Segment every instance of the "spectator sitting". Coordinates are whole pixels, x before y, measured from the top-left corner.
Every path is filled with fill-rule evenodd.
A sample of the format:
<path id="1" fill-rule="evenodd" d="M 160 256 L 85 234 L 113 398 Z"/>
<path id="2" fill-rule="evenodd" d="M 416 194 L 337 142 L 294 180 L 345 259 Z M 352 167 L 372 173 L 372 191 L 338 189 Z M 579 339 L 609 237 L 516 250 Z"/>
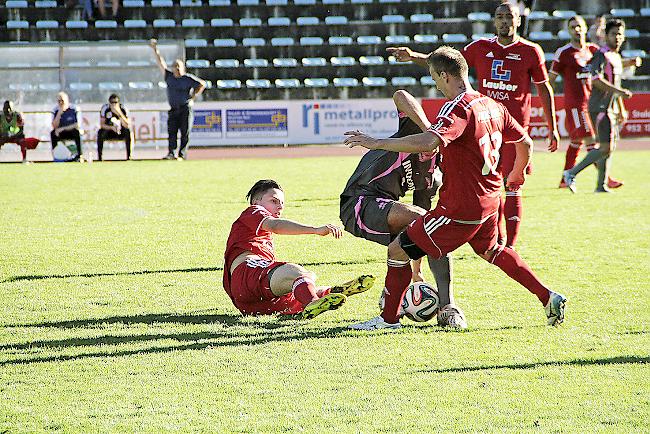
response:
<path id="1" fill-rule="evenodd" d="M 79 161 L 82 153 L 81 144 L 81 134 L 78 122 L 78 112 L 76 108 L 70 105 L 68 95 L 64 92 L 57 93 L 57 105 L 52 112 L 53 116 L 52 126 L 53 128 L 50 135 L 53 153 L 59 141 L 69 139 L 74 140 L 77 150 L 77 154 L 71 161 Z"/>
<path id="2" fill-rule="evenodd" d="M 119 0 L 111 0 L 112 4 L 112 19 L 116 20 L 118 18 L 119 4 Z M 99 10 L 100 16 L 103 19 L 107 19 L 105 5 L 105 0 L 98 0 L 97 2 Z"/>
<path id="3" fill-rule="evenodd" d="M 108 104 L 103 105 L 100 111 L 100 128 L 98 132 L 97 139 L 98 158 L 101 162 L 103 158 L 103 144 L 105 140 L 110 140 L 119 139 L 124 140 L 126 149 L 126 158 L 130 161 L 133 140 L 131 131 L 130 122 L 128 118 L 126 109 L 120 104 L 120 100 L 118 94 L 110 94 Z"/>
<path id="4" fill-rule="evenodd" d="M 0 117 L 0 147 L 6 143 L 15 143 L 19 145 L 21 150 L 23 164 L 31 163 L 27 159 L 27 149 L 35 149 L 39 142 L 39 140 L 35 138 L 30 138 L 26 139 L 23 132 L 24 122 L 22 114 L 16 111 L 12 101 L 8 100 L 4 102 L 3 109 L 3 113 Z"/>

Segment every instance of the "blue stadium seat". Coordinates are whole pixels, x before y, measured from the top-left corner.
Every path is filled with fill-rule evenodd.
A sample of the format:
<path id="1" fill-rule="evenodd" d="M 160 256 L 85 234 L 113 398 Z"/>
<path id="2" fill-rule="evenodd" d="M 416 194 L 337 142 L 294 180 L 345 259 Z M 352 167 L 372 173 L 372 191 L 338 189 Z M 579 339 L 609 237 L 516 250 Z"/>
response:
<path id="1" fill-rule="evenodd" d="M 243 86 L 240 80 L 232 79 L 228 80 L 217 80 L 217 88 L 222 89 L 239 89 Z"/>
<path id="2" fill-rule="evenodd" d="M 207 47 L 208 43 L 206 39 L 196 39 L 192 38 L 194 39 L 186 39 L 185 42 L 185 47 L 188 48 L 198 48 Z"/>
<path id="3" fill-rule="evenodd" d="M 70 61 L 68 64 L 69 67 L 80 68 L 87 68 L 92 66 L 90 61 L 88 60 L 78 60 L 76 61 Z"/>
<path id="4" fill-rule="evenodd" d="M 243 38 L 242 43 L 243 46 L 250 47 L 264 46 L 266 45 L 266 41 L 262 38 Z"/>
<path id="5" fill-rule="evenodd" d="M 288 0 L 265 0 L 266 5 L 269 6 L 284 6 L 288 5 Z"/>
<path id="6" fill-rule="evenodd" d="M 402 1 L 400 0 L 379 0 L 379 3 L 399 3 Z"/>
<path id="7" fill-rule="evenodd" d="M 152 65 L 151 61 L 147 60 L 131 60 L 127 61 L 127 66 L 132 67 L 148 67 Z"/>
<path id="8" fill-rule="evenodd" d="M 176 22 L 172 19 L 155 19 L 153 22 L 153 27 L 156 28 L 172 28 L 176 27 Z"/>
<path id="9" fill-rule="evenodd" d="M 644 50 L 638 49 L 631 49 L 627 50 L 623 50 L 622 49 L 621 54 L 623 58 L 628 58 L 639 57 L 644 58 L 648 55 L 647 54 Z"/>
<path id="10" fill-rule="evenodd" d="M 10 68 L 23 69 L 30 68 L 33 66 L 28 62 L 10 62 L 9 64 L 8 62 L 8 67 Z"/>
<path id="11" fill-rule="evenodd" d="M 209 4 L 210 7 L 226 6 L 230 6 L 231 3 L 230 0 L 209 0 L 208 4 Z"/>
<path id="12" fill-rule="evenodd" d="M 198 7 L 202 6 L 202 1 L 200 0 L 180 0 L 180 7 Z"/>
<path id="13" fill-rule="evenodd" d="M 429 23 L 433 22 L 434 19 L 432 14 L 414 14 L 410 16 L 410 18 L 411 22 L 416 23 Z"/>
<path id="14" fill-rule="evenodd" d="M 237 43 L 235 39 L 229 38 L 225 38 L 221 39 L 215 39 L 212 44 L 216 47 L 236 47 Z"/>
<path id="15" fill-rule="evenodd" d="M 88 91 L 92 90 L 93 86 L 92 83 L 84 82 L 75 82 L 69 84 L 70 89 L 74 91 Z"/>
<path id="16" fill-rule="evenodd" d="M 240 27 L 258 27 L 262 25 L 262 22 L 260 18 L 240 18 L 239 23 Z"/>
<path id="17" fill-rule="evenodd" d="M 432 34 L 416 34 L 413 38 L 413 39 L 416 43 L 431 44 L 436 44 L 438 41 L 438 35 Z"/>
<path id="18" fill-rule="evenodd" d="M 561 29 L 563 30 L 558 31 L 557 35 L 558 39 L 563 40 L 568 40 L 570 39 L 570 35 L 568 31 L 565 29 Z"/>
<path id="19" fill-rule="evenodd" d="M 492 20 L 492 18 L 490 14 L 486 12 L 470 12 L 467 16 L 467 17 L 470 21 L 477 22 L 487 22 Z"/>
<path id="20" fill-rule="evenodd" d="M 327 61 L 325 58 L 321 57 L 309 57 L 305 58 L 302 58 L 301 62 L 303 66 L 310 67 L 326 66 L 327 65 Z"/>
<path id="21" fill-rule="evenodd" d="M 10 20 L 6 22 L 6 25 L 7 29 L 28 29 L 29 27 L 29 23 L 28 21 L 20 20 Z"/>
<path id="22" fill-rule="evenodd" d="M 324 44 L 323 38 L 319 37 L 301 37 L 300 40 L 300 45 L 303 46 L 320 46 Z"/>
<path id="23" fill-rule="evenodd" d="M 338 57 L 334 56 L 336 57 L 331 57 L 330 62 L 335 66 L 353 66 L 357 63 L 355 58 L 350 56 L 344 56 Z"/>
<path id="24" fill-rule="evenodd" d="M 210 61 L 203 59 L 190 59 L 186 61 L 186 66 L 189 68 L 209 68 L 211 65 Z"/>
<path id="25" fill-rule="evenodd" d="M 354 4 L 371 4 L 373 0 L 351 0 L 351 3 Z"/>
<path id="26" fill-rule="evenodd" d="M 36 28 L 39 29 L 55 29 L 59 27 L 59 25 L 58 21 L 52 20 L 40 20 L 36 22 Z"/>
<path id="27" fill-rule="evenodd" d="M 10 83 L 9 85 L 9 89 L 15 91 L 30 91 L 35 89 L 35 86 L 29 83 Z"/>
<path id="28" fill-rule="evenodd" d="M 201 28 L 205 26 L 204 20 L 202 19 L 183 19 L 181 23 L 181 26 L 187 28 Z"/>
<path id="29" fill-rule="evenodd" d="M 264 59 L 258 58 L 256 59 L 244 59 L 244 66 L 246 67 L 255 68 L 268 67 L 269 64 L 267 59 Z"/>
<path id="30" fill-rule="evenodd" d="M 138 19 L 134 20 L 125 20 L 123 24 L 125 28 L 145 28 L 148 26 L 147 25 L 146 21 Z"/>
<path id="31" fill-rule="evenodd" d="M 402 62 L 399 61 L 392 55 L 388 57 L 388 63 L 391 65 L 406 65 L 413 64 L 413 62 L 412 61 Z"/>
<path id="32" fill-rule="evenodd" d="M 269 26 L 276 27 L 283 27 L 290 26 L 291 22 L 290 18 L 286 17 L 269 17 L 267 22 Z"/>
<path id="33" fill-rule="evenodd" d="M 353 40 L 351 37 L 347 36 L 332 36 L 328 38 L 328 43 L 331 45 L 351 45 L 353 44 Z"/>
<path id="34" fill-rule="evenodd" d="M 216 68 L 236 68 L 240 66 L 240 64 L 239 60 L 235 59 L 216 59 L 214 63 Z"/>
<path id="35" fill-rule="evenodd" d="M 211 26 L 214 27 L 231 27 L 235 24 L 231 18 L 216 18 L 211 20 Z"/>
<path id="36" fill-rule="evenodd" d="M 322 3 L 326 5 L 339 4 L 344 4 L 345 2 L 345 0 L 322 0 Z"/>
<path id="37" fill-rule="evenodd" d="M 328 25 L 347 25 L 348 21 L 347 17 L 343 16 L 327 16 L 325 19 L 325 23 Z"/>
<path id="38" fill-rule="evenodd" d="M 290 37 L 275 37 L 277 38 L 272 38 L 271 43 L 272 46 L 293 46 L 295 43 L 294 39 Z"/>
<path id="39" fill-rule="evenodd" d="M 27 8 L 28 4 L 27 0 L 7 0 L 5 4 L 6 9 L 21 8 Z"/>
<path id="40" fill-rule="evenodd" d="M 385 37 L 385 42 L 388 44 L 395 45 L 399 44 L 402 45 L 410 43 L 410 37 L 406 35 L 389 35 Z"/>
<path id="41" fill-rule="evenodd" d="M 381 37 L 374 35 L 365 35 L 361 36 L 358 36 L 356 40 L 358 45 L 373 45 L 379 44 L 383 43 Z"/>
<path id="42" fill-rule="evenodd" d="M 553 61 L 555 54 L 552 52 L 545 52 L 544 54 L 544 58 L 545 62 L 549 62 Z"/>
<path id="43" fill-rule="evenodd" d="M 127 86 L 131 89 L 138 90 L 150 90 L 154 88 L 154 84 L 152 82 L 146 81 L 138 81 L 134 82 L 129 82 Z"/>
<path id="44" fill-rule="evenodd" d="M 294 0 L 294 4 L 296 5 L 303 6 L 309 6 L 314 5 L 316 4 L 316 0 Z"/>
<path id="45" fill-rule="evenodd" d="M 117 22 L 114 20 L 98 20 L 96 21 L 95 22 L 95 28 L 105 28 L 103 29 L 112 28 L 117 28 Z"/>
<path id="46" fill-rule="evenodd" d="M 46 91 L 60 91 L 61 87 L 59 83 L 58 82 L 54 83 L 40 83 L 38 86 L 39 90 Z"/>
<path id="47" fill-rule="evenodd" d="M 359 61 L 360 65 L 367 66 L 373 66 L 382 65 L 386 62 L 382 56 L 360 56 Z"/>
<path id="48" fill-rule="evenodd" d="M 531 12 L 528 17 L 529 20 L 541 20 L 548 19 L 549 15 L 547 11 L 531 11 Z"/>
<path id="49" fill-rule="evenodd" d="M 571 10 L 554 10 L 552 14 L 553 18 L 559 19 L 566 20 L 573 17 L 573 16 L 577 15 L 575 11 Z"/>
<path id="50" fill-rule="evenodd" d="M 57 8 L 58 6 L 57 1 L 55 0 L 36 0 L 35 3 L 35 7 L 38 8 Z"/>
<path id="51" fill-rule="evenodd" d="M 426 86 L 435 86 L 435 81 L 431 76 L 427 75 L 420 78 L 420 84 Z"/>
<path id="52" fill-rule="evenodd" d="M 413 77 L 407 76 L 400 76 L 396 77 L 391 78 L 391 85 L 394 86 L 400 87 L 401 86 L 413 86 L 417 84 L 417 80 Z"/>
<path id="53" fill-rule="evenodd" d="M 463 34 L 443 34 L 443 42 L 448 43 L 466 43 L 467 41 L 467 37 Z"/>
<path id="54" fill-rule="evenodd" d="M 273 66 L 276 67 L 297 67 L 298 63 L 297 59 L 293 58 L 274 58 L 273 61 Z"/>
<path id="55" fill-rule="evenodd" d="M 237 0 L 237 5 L 240 6 L 255 6 L 259 5 L 259 0 Z"/>
<path id="56" fill-rule="evenodd" d="M 534 31 L 529 33 L 529 39 L 533 41 L 549 41 L 555 39 L 554 35 L 549 31 Z"/>
<path id="57" fill-rule="evenodd" d="M 489 39 L 495 37 L 495 34 L 493 33 L 476 33 L 471 35 L 472 40 L 485 39 Z"/>
<path id="58" fill-rule="evenodd" d="M 106 61 L 98 61 L 97 64 L 98 67 L 107 67 L 109 68 L 120 67 L 123 65 L 118 61 L 113 60 L 110 60 Z"/>
<path id="59" fill-rule="evenodd" d="M 100 91 L 113 91 L 122 90 L 123 88 L 123 84 L 119 82 L 100 82 L 98 85 Z"/>
<path id="60" fill-rule="evenodd" d="M 250 88 L 254 88 L 258 89 L 265 88 L 267 89 L 271 87 L 271 83 L 270 80 L 266 79 L 247 79 L 246 82 L 246 87 Z"/>
<path id="61" fill-rule="evenodd" d="M 616 8 L 610 10 L 610 15 L 613 17 L 620 18 L 633 17 L 636 15 L 635 14 L 634 10 L 630 9 L 616 9 Z"/>
<path id="62" fill-rule="evenodd" d="M 173 1 L 171 0 L 151 0 L 151 6 L 154 7 L 173 7 Z"/>
<path id="63" fill-rule="evenodd" d="M 641 8 L 640 10 L 640 14 L 642 17 L 646 17 L 650 16 L 650 8 Z"/>
<path id="64" fill-rule="evenodd" d="M 352 77 L 347 77 L 343 78 L 339 77 L 337 77 L 333 79 L 333 83 L 335 87 L 357 87 L 359 84 L 357 79 Z"/>
<path id="65" fill-rule="evenodd" d="M 382 18 L 382 23 L 386 24 L 390 24 L 403 23 L 406 21 L 405 17 L 402 15 L 390 14 L 392 15 L 383 15 Z"/>
<path id="66" fill-rule="evenodd" d="M 298 26 L 318 25 L 320 22 L 318 17 L 310 16 L 301 16 L 296 19 L 296 22 Z"/>
<path id="67" fill-rule="evenodd" d="M 640 33 L 639 30 L 635 29 L 629 29 L 629 28 L 625 30 L 625 37 L 628 39 L 638 38 L 640 37 Z"/>
<path id="68" fill-rule="evenodd" d="M 305 78 L 304 83 L 305 87 L 314 88 L 324 88 L 329 86 L 329 80 L 326 78 Z"/>
<path id="69" fill-rule="evenodd" d="M 274 82 L 276 88 L 297 88 L 301 87 L 301 84 L 299 80 L 295 78 L 285 78 L 283 79 L 276 79 Z"/>
<path id="70" fill-rule="evenodd" d="M 362 82 L 364 87 L 385 87 L 387 83 L 387 82 L 386 78 L 382 77 L 363 77 Z"/>
<path id="71" fill-rule="evenodd" d="M 122 6 L 126 8 L 144 8 L 145 4 L 144 0 L 123 0 Z"/>

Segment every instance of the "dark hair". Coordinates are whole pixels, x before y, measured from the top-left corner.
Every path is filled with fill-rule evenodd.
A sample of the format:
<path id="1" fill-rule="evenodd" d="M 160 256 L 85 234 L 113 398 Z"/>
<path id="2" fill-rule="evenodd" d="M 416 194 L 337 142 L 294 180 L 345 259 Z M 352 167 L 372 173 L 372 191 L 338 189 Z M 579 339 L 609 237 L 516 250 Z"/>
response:
<path id="1" fill-rule="evenodd" d="M 580 15 L 574 15 L 574 16 L 568 19 L 567 22 L 567 27 L 569 27 L 569 23 L 572 21 L 579 21 L 586 26 L 586 20 Z"/>
<path id="2" fill-rule="evenodd" d="M 108 99 L 110 103 L 110 100 L 117 100 L 119 103 L 120 99 L 119 96 L 116 94 L 114 93 L 110 95 Z"/>
<path id="3" fill-rule="evenodd" d="M 513 14 L 514 15 L 520 16 L 520 12 L 518 7 L 515 5 L 506 0 L 502 0 L 500 4 L 495 8 L 495 14 L 498 9 L 503 8 L 508 8 Z"/>
<path id="4" fill-rule="evenodd" d="M 267 179 L 268 180 L 260 180 L 255 183 L 251 188 L 247 194 L 246 197 L 250 204 L 255 200 L 262 196 L 265 192 L 271 189 L 277 189 L 283 191 L 282 187 L 275 181 Z"/>
<path id="5" fill-rule="evenodd" d="M 461 78 L 467 78 L 468 74 L 468 64 L 460 52 L 452 47 L 448 46 L 441 46 L 428 55 L 427 62 L 433 69 L 437 73 L 446 72 L 453 76 Z"/>
<path id="6" fill-rule="evenodd" d="M 625 28 L 625 23 L 623 20 L 619 19 L 612 19 L 608 21 L 607 22 L 605 26 L 605 34 L 608 34 L 611 29 L 621 27 Z"/>

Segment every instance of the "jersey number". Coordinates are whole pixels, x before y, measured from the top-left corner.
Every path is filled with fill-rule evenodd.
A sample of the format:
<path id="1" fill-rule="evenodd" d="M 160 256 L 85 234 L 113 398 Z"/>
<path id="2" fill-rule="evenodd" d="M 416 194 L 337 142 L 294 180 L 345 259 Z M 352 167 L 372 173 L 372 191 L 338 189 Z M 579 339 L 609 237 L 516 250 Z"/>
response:
<path id="1" fill-rule="evenodd" d="M 487 133 L 479 139 L 479 144 L 483 151 L 484 163 L 482 170 L 482 175 L 497 174 L 497 167 L 500 156 L 500 148 L 502 144 L 502 134 L 498 131 L 494 131 L 491 135 Z"/>

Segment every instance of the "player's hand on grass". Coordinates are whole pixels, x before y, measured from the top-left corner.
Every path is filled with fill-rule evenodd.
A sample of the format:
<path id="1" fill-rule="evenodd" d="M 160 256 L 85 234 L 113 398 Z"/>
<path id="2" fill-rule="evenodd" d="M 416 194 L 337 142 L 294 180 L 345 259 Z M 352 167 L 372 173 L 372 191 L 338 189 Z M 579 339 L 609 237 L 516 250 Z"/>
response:
<path id="1" fill-rule="evenodd" d="M 341 228 L 331 224 L 329 224 L 316 228 L 315 234 L 322 236 L 326 236 L 330 234 L 336 239 L 338 239 L 342 237 L 343 233 L 341 229 Z"/>
<path id="2" fill-rule="evenodd" d="M 358 130 L 353 131 L 349 131 L 344 133 L 347 137 L 344 142 L 345 145 L 351 148 L 357 146 L 361 146 L 371 150 L 376 149 L 380 146 L 378 140 Z"/>
<path id="3" fill-rule="evenodd" d="M 556 129 L 551 132 L 549 139 L 549 141 L 548 150 L 551 152 L 555 152 L 559 147 L 560 140 L 560 136 L 558 130 Z"/>

